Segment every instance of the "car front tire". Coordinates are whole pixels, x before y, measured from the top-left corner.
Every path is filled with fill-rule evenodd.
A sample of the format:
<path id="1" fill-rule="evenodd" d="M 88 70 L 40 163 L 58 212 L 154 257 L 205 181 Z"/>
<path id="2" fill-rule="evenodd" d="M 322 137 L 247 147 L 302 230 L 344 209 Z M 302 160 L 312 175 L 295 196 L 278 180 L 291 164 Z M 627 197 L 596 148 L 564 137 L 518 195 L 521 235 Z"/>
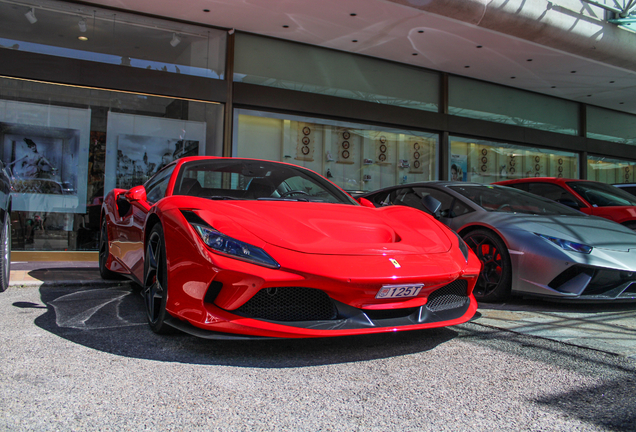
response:
<path id="1" fill-rule="evenodd" d="M 105 219 L 102 224 L 100 234 L 99 249 L 99 253 L 98 258 L 100 275 L 102 279 L 107 280 L 117 280 L 122 279 L 121 275 L 108 269 L 106 266 L 109 256 L 109 244 L 107 228 Z"/>
<path id="2" fill-rule="evenodd" d="M 463 235 L 464 240 L 477 256 L 482 263 L 483 267 L 473 292 L 475 297 L 478 301 L 489 302 L 503 301 L 510 295 L 512 274 L 510 257 L 505 243 L 494 233 L 488 230 L 480 229 L 476 229 Z"/>
<path id="3" fill-rule="evenodd" d="M 166 334 L 171 332 L 172 328 L 166 324 L 166 319 L 170 317 L 166 310 L 166 305 L 168 289 L 167 282 L 167 264 L 164 235 L 161 224 L 156 224 L 152 229 L 150 233 L 146 248 L 146 253 L 144 259 L 144 270 L 143 293 L 144 300 L 149 326 L 156 334 Z"/>

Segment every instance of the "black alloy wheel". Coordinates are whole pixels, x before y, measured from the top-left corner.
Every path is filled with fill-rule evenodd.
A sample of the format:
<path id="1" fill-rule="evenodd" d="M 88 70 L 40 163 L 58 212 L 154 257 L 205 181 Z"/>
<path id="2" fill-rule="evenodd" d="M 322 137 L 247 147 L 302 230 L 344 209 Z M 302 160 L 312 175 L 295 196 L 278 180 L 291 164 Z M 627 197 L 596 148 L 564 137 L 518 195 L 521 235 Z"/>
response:
<path id="1" fill-rule="evenodd" d="M 99 252 L 98 258 L 100 275 L 102 279 L 109 280 L 116 280 L 121 279 L 121 276 L 117 273 L 110 270 L 106 268 L 106 264 L 108 260 L 109 256 L 109 242 L 106 222 L 105 218 L 100 229 Z"/>
<path id="2" fill-rule="evenodd" d="M 0 292 L 4 291 L 8 288 L 10 276 L 11 250 L 11 225 L 8 211 L 5 215 L 5 221 L 2 228 L 2 239 L 0 243 Z"/>
<path id="3" fill-rule="evenodd" d="M 477 256 L 482 263 L 483 267 L 473 292 L 477 301 L 491 302 L 504 300 L 510 295 L 512 275 L 510 258 L 506 245 L 497 235 L 490 231 L 482 229 L 476 229 L 464 235 L 464 240 Z"/>
<path id="4" fill-rule="evenodd" d="M 152 330 L 158 334 L 164 334 L 169 333 L 172 329 L 167 325 L 165 321 L 169 316 L 166 310 L 166 305 L 168 289 L 167 284 L 167 263 L 165 249 L 164 233 L 160 224 L 156 224 L 152 229 L 148 240 L 144 262 L 143 296 L 149 324 Z"/>

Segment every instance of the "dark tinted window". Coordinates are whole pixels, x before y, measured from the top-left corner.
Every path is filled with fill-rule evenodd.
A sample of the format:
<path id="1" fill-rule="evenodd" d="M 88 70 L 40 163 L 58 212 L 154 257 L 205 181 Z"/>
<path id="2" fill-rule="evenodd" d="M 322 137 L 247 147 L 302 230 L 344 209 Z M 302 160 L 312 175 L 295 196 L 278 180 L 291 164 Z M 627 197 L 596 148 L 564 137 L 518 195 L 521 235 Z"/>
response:
<path id="1" fill-rule="evenodd" d="M 419 196 L 420 200 L 427 195 L 429 195 L 441 202 L 440 213 L 441 217 L 451 218 L 459 216 L 473 211 L 473 210 L 451 195 L 438 189 L 422 187 L 416 187 L 415 190 Z"/>
<path id="2" fill-rule="evenodd" d="M 158 173 L 147 182 L 145 186 L 147 198 L 148 203 L 155 203 L 159 200 L 164 197 L 170 178 L 175 166 L 173 165 Z"/>
<path id="3" fill-rule="evenodd" d="M 578 182 L 567 182 L 568 186 L 588 201 L 591 205 L 600 207 L 611 206 L 636 206 L 636 197 L 614 186 L 598 182 L 580 181 Z"/>
<path id="4" fill-rule="evenodd" d="M 188 162 L 182 165 L 179 176 L 175 185 L 175 194 L 195 196 L 213 199 L 278 200 L 290 200 L 353 204 L 357 204 L 352 198 L 337 187 L 312 171 L 293 165 L 274 162 L 234 158 L 219 158 Z"/>
<path id="5" fill-rule="evenodd" d="M 493 211 L 545 215 L 564 215 L 583 216 L 581 212 L 574 210 L 550 200 L 539 196 L 515 189 L 503 186 L 491 185 L 468 185 L 464 186 L 452 186 L 449 188 L 464 196 L 487 211 Z"/>
<path id="6" fill-rule="evenodd" d="M 580 206 L 585 206 L 575 196 L 562 187 L 551 183 L 541 182 L 535 182 L 533 183 L 526 183 L 528 192 L 559 202 L 573 202 Z"/>

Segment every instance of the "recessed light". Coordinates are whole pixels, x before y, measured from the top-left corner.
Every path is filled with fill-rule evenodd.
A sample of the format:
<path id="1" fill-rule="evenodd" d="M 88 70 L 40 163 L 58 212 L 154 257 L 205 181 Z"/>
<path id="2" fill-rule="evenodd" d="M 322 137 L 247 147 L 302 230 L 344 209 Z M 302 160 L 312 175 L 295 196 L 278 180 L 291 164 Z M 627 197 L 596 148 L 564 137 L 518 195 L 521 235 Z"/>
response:
<path id="1" fill-rule="evenodd" d="M 359 41 L 357 40 L 352 40 L 353 43 L 357 43 Z"/>
<path id="2" fill-rule="evenodd" d="M 80 36 L 79 35 L 78 40 L 83 41 L 88 41 L 88 37 L 84 36 Z"/>
<path id="3" fill-rule="evenodd" d="M 484 46 L 480 45 L 477 45 L 476 48 L 481 48 Z"/>
<path id="4" fill-rule="evenodd" d="M 203 12 L 209 13 L 210 11 L 210 9 L 204 9 Z"/>
<path id="5" fill-rule="evenodd" d="M 417 53 L 412 53 L 413 56 L 417 56 L 419 54 Z"/>
<path id="6" fill-rule="evenodd" d="M 284 25 L 281 27 L 285 28 L 289 28 L 289 25 Z"/>
<path id="7" fill-rule="evenodd" d="M 358 15 L 355 13 L 350 13 L 350 16 L 354 17 Z"/>
<path id="8" fill-rule="evenodd" d="M 424 33 L 424 30 L 419 30 L 418 33 Z"/>

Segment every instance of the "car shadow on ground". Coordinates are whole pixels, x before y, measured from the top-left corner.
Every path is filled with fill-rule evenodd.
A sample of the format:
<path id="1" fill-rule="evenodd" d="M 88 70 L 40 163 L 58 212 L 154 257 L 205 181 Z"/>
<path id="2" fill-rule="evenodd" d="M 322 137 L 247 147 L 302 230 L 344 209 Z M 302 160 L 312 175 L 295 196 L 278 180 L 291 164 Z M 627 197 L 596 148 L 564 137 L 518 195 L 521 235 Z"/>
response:
<path id="1" fill-rule="evenodd" d="M 271 368 L 288 368 L 373 360 L 427 351 L 456 337 L 458 333 L 448 328 L 333 338 L 249 340 L 231 341 L 202 339 L 178 332 L 168 335 L 156 335 L 148 328 L 142 298 L 138 290 L 125 285 L 110 287 L 71 289 L 67 287 L 43 284 L 40 288 L 40 298 L 44 305 L 26 302 L 17 302 L 12 305 L 21 308 L 47 308 L 46 312 L 35 320 L 36 325 L 62 338 L 93 349 L 121 356 L 161 361 L 200 364 Z"/>

